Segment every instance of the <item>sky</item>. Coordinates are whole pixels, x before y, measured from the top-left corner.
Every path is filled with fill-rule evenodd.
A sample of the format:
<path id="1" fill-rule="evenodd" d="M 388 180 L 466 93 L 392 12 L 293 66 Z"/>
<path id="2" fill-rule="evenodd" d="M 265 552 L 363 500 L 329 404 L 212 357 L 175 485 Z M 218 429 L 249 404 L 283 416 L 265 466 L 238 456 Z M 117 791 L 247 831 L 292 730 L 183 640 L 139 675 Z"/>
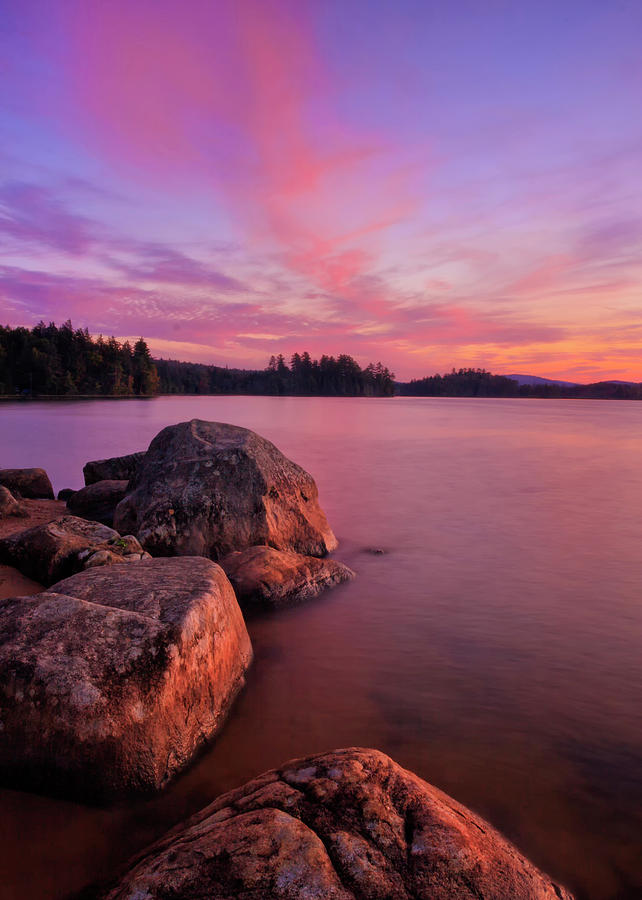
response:
<path id="1" fill-rule="evenodd" d="M 608 377 L 642 382 L 642 2 L 626 0 L 191 0 L 0 0 L 0 322 L 16 326 L 71 319 L 76 326 L 125 339 L 144 335 L 155 356 L 261 369 L 278 352 L 349 353 L 363 363 L 381 360 L 403 380 L 466 365 L 588 382 Z"/>

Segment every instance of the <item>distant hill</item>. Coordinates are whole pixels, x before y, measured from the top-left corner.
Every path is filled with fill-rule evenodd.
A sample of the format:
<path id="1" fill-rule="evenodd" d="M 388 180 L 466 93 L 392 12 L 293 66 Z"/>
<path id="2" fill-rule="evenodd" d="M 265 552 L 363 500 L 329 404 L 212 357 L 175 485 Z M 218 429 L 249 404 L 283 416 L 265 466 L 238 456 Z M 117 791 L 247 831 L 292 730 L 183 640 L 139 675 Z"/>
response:
<path id="1" fill-rule="evenodd" d="M 588 385 L 580 383 L 546 378 L 532 375 L 516 374 L 510 374 L 503 377 L 516 381 L 520 385 L 527 385 L 531 386 L 544 385 L 554 385 L 560 387 L 587 387 Z M 638 386 L 639 382 L 613 379 L 609 379 L 599 383 L 606 384 L 619 385 Z"/>
<path id="2" fill-rule="evenodd" d="M 516 374 L 510 374 L 503 376 L 517 382 L 521 385 L 554 385 L 562 387 L 575 387 L 579 383 L 560 380 L 556 380 L 532 375 Z"/>

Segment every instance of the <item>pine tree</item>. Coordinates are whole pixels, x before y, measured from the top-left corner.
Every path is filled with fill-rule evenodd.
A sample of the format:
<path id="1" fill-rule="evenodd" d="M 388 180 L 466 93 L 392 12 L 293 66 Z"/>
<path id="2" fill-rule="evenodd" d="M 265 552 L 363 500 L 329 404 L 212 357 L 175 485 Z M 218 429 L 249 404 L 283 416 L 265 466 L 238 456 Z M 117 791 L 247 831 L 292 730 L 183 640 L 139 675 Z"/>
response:
<path id="1" fill-rule="evenodd" d="M 148 346 L 142 337 L 134 344 L 133 359 L 133 385 L 134 393 L 141 395 L 152 395 L 158 391 L 159 381 L 157 370 L 150 353 Z"/>

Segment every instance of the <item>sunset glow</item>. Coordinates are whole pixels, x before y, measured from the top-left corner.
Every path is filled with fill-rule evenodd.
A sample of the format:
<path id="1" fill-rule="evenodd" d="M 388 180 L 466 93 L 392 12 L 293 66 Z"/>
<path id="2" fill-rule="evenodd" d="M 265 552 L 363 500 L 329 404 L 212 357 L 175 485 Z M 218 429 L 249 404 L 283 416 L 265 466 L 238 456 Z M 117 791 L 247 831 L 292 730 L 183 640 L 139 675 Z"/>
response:
<path id="1" fill-rule="evenodd" d="M 350 353 L 363 363 L 381 358 L 402 380 L 465 365 L 587 382 L 607 378 L 642 381 L 642 141 L 640 41 L 642 5 L 585 0 L 414 2 L 291 2 L 287 0 L 109 0 L 29 0 L 3 5 L 0 66 L 0 323 L 15 325 L 70 319 L 93 332 L 132 338 L 144 334 L 155 356 L 261 368 L 275 352 Z"/>

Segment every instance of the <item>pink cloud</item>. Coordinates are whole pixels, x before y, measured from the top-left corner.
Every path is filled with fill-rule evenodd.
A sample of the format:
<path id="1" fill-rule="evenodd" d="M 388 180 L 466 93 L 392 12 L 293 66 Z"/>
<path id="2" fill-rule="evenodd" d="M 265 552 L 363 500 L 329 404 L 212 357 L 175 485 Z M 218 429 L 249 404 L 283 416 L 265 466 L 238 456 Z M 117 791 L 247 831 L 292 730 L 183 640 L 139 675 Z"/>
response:
<path id="1" fill-rule="evenodd" d="M 67 3 L 59 11 L 68 42 L 60 62 L 67 75 L 67 116 L 101 155 L 170 191 L 191 178 L 197 183 L 210 182 L 213 197 L 225 196 L 228 214 L 239 223 L 253 250 L 275 251 L 282 264 L 326 290 L 340 291 L 376 261 L 376 235 L 407 217 L 416 206 L 417 191 L 411 185 L 423 173 L 408 163 L 406 151 L 387 135 L 357 131 L 333 112 L 332 96 L 338 89 L 317 49 L 314 34 L 302 4 L 238 0 L 213 4 L 199 0 L 191 3 L 187 17 L 181 4 L 167 0 L 132 4 L 115 0 L 107 4 Z"/>
<path id="2" fill-rule="evenodd" d="M 196 347 L 210 341 L 212 362 L 221 356 L 260 366 L 273 351 L 349 352 L 385 360 L 406 375 L 473 361 L 488 365 L 507 360 L 511 347 L 535 360 L 541 346 L 559 360 L 584 352 L 599 355 L 599 339 L 591 329 L 610 305 L 631 309 L 639 276 L 641 230 L 636 211 L 610 204 L 612 179 L 601 208 L 594 186 L 602 171 L 637 166 L 637 156 L 586 161 L 581 167 L 544 158 L 541 171 L 531 171 L 514 152 L 540 135 L 540 120 L 513 104 L 495 110 L 474 135 L 464 128 L 447 134 L 433 152 L 426 152 L 435 111 L 445 120 L 458 109 L 432 105 L 423 81 L 413 86 L 422 103 L 409 106 L 425 119 L 418 128 L 395 108 L 406 103 L 409 85 L 386 94 L 388 77 L 406 54 L 407 34 L 396 60 L 374 58 L 358 77 L 381 77 L 377 90 L 387 97 L 388 109 L 372 108 L 366 118 L 345 89 L 345 67 L 332 67 L 333 50 L 320 45 L 311 7 L 291 0 L 136 0 L 66 0 L 61 5 L 27 0 L 28 18 L 18 31 L 41 37 L 29 64 L 54 77 L 38 80 L 38 113 L 61 139 L 52 158 L 58 163 L 70 145 L 69 172 L 77 160 L 122 188 L 130 204 L 117 212 L 81 176 L 59 180 L 60 194 L 21 178 L 0 190 L 0 230 L 5 238 L 4 258 L 18 264 L 4 270 L 4 308 L 9 316 L 73 318 L 95 330 L 145 334 L 151 339 Z M 222 236 L 243 246 L 238 255 L 210 252 L 209 245 Z M 183 231 L 198 217 L 190 200 L 209 197 L 212 210 L 204 204 L 190 244 Z M 159 198 L 165 210 L 157 232 L 146 232 Z M 468 110 L 458 125 L 480 120 L 487 113 Z M 568 335 L 573 314 L 579 323 L 576 336 Z M 356 56 L 363 65 L 367 51 L 359 47 Z M 90 208 L 95 219 L 73 213 Z M 19 60 L 13 59 L 10 74 L 20 71 Z M 100 225 L 100 208 L 112 226 Z M 611 333 L 613 347 L 626 340 Z"/>
<path id="3" fill-rule="evenodd" d="M 124 246 L 135 259 L 129 262 L 117 261 L 113 256 L 109 260 L 112 266 L 134 283 L 143 281 L 171 285 L 196 286 L 209 289 L 214 292 L 249 292 L 250 288 L 237 279 L 227 275 L 218 270 L 175 249 L 161 244 L 139 244 L 135 242 L 129 242 Z"/>
<path id="4" fill-rule="evenodd" d="M 0 233 L 13 240 L 23 244 L 42 245 L 71 254 L 80 255 L 87 252 L 97 238 L 99 230 L 96 224 L 83 216 L 71 213 L 48 189 L 34 184 L 18 183 L 10 183 L 0 186 Z"/>
<path id="5" fill-rule="evenodd" d="M 532 270 L 523 275 L 517 280 L 505 288 L 505 293 L 511 296 L 536 293 L 545 291 L 558 284 L 574 265 L 576 261 L 570 256 L 563 254 L 559 254 L 549 258 Z"/>

